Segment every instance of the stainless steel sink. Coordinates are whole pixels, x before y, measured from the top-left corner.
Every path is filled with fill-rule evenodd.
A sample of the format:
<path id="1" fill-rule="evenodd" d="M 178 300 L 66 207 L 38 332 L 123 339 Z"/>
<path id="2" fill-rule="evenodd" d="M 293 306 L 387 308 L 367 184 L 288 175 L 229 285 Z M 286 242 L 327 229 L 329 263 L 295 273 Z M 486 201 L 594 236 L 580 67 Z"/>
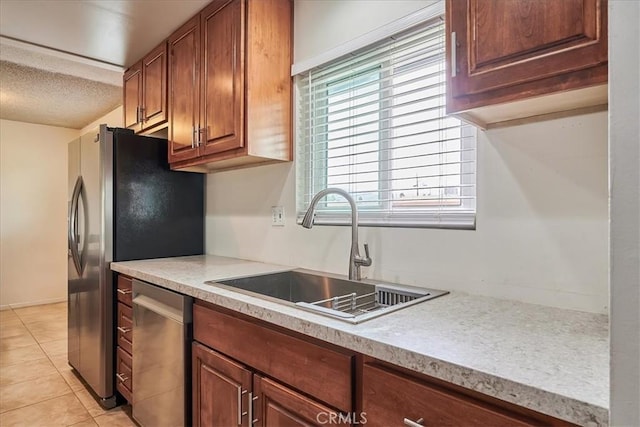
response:
<path id="1" fill-rule="evenodd" d="M 387 283 L 368 280 L 356 281 L 348 280 L 339 276 L 302 270 L 292 270 L 283 272 L 235 279 L 217 282 L 213 280 L 205 283 L 266 299 L 295 306 L 321 314 L 353 323 L 357 323 L 449 293 L 444 291 Z"/>

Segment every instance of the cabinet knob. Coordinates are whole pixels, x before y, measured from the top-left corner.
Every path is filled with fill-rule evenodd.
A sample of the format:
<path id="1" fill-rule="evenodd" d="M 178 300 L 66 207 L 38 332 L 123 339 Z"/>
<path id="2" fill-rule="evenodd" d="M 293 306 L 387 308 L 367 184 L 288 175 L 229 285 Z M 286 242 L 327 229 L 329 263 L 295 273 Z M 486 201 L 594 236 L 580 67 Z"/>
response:
<path id="1" fill-rule="evenodd" d="M 132 290 L 128 289 L 119 289 L 118 287 L 117 292 L 120 293 L 122 295 L 132 294 Z"/>
<path id="2" fill-rule="evenodd" d="M 117 330 L 125 334 L 131 331 L 132 330 L 131 328 L 127 328 L 119 326 L 118 325 Z"/>
<path id="3" fill-rule="evenodd" d="M 122 383 L 123 383 L 129 380 L 129 377 L 123 374 L 119 373 L 117 373 L 116 376 L 118 380 Z"/>

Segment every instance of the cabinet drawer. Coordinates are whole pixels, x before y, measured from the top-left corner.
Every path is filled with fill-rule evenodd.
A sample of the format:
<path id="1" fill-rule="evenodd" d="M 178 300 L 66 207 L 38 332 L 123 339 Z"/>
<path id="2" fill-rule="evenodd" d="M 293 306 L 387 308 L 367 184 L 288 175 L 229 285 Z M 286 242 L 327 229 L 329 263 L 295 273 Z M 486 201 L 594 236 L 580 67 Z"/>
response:
<path id="1" fill-rule="evenodd" d="M 257 401 L 258 427 L 282 426 L 297 427 L 304 427 L 330 425 L 349 425 L 349 421 L 359 421 L 354 418 L 355 413 L 340 414 L 334 410 L 306 396 L 300 394 L 274 381 L 259 375 L 254 375 L 254 394 L 258 397 Z"/>
<path id="2" fill-rule="evenodd" d="M 473 398 L 469 396 L 439 387 L 417 378 L 413 378 L 376 365 L 365 364 L 363 371 L 363 404 L 362 409 L 366 414 L 369 426 L 404 426 L 406 419 L 425 426 L 474 426 L 513 427 L 551 425 L 567 425 L 563 422 L 557 423 L 541 421 Z"/>
<path id="3" fill-rule="evenodd" d="M 132 305 L 132 279 L 128 277 L 122 275 L 118 275 L 117 282 L 117 289 L 116 289 L 118 301 L 130 306 Z"/>
<path id="4" fill-rule="evenodd" d="M 132 308 L 127 306 L 122 303 L 118 303 L 117 337 L 117 345 L 125 350 L 130 354 L 132 354 Z"/>
<path id="5" fill-rule="evenodd" d="M 345 351 L 341 352 L 321 346 L 251 322 L 222 313 L 202 305 L 195 304 L 193 317 L 194 339 L 257 370 L 316 398 L 338 409 L 348 412 L 352 410 L 352 367 L 353 355 Z"/>
<path id="6" fill-rule="evenodd" d="M 132 402 L 132 359 L 130 355 L 121 348 L 117 348 L 116 373 L 116 382 L 117 390 L 130 402 Z"/>

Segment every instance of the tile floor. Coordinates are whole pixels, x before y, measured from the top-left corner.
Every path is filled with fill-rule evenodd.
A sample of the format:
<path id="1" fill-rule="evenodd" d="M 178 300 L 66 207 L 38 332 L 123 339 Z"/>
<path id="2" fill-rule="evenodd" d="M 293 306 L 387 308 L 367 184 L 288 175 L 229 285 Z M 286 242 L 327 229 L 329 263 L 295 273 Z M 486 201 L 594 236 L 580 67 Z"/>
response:
<path id="1" fill-rule="evenodd" d="M 72 372 L 67 362 L 67 315 L 66 302 L 0 311 L 0 427 L 17 426 L 33 427 L 38 426 L 87 426 L 132 427 L 136 425 L 129 417 L 122 407 L 106 411 L 102 409 Z"/>

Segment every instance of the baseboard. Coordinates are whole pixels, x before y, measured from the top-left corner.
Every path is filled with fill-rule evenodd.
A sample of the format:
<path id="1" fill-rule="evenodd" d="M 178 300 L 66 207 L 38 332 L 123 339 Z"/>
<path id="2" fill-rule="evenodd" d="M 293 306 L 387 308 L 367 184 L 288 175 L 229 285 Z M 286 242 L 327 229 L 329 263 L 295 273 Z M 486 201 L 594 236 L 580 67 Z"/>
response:
<path id="1" fill-rule="evenodd" d="M 67 301 L 67 297 L 52 298 L 44 300 L 40 300 L 31 302 L 25 302 L 21 303 L 11 304 L 0 306 L 0 310 L 5 310 L 9 308 L 14 309 L 27 307 L 40 305 L 58 303 Z"/>
<path id="2" fill-rule="evenodd" d="M 0 305 L 0 311 L 10 310 L 9 309 L 11 308 L 10 305 Z"/>

